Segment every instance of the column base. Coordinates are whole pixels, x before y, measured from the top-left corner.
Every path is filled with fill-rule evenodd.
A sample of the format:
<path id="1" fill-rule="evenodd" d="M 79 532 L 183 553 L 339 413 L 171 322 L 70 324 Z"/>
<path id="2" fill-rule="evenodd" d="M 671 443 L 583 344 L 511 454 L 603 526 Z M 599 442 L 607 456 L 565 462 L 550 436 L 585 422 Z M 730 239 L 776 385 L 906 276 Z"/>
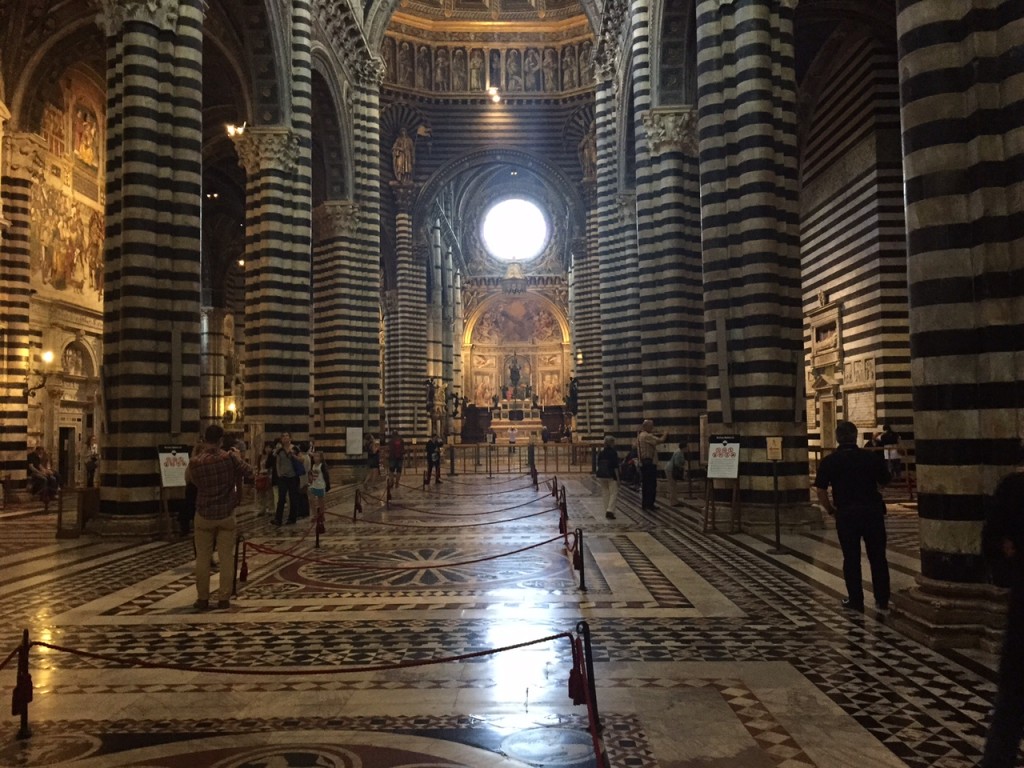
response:
<path id="1" fill-rule="evenodd" d="M 818 530 L 824 527 L 824 513 L 818 506 L 809 504 L 799 504 L 787 506 L 781 506 L 779 511 L 780 527 L 785 532 L 797 532 L 805 530 Z M 741 505 L 741 530 L 753 533 L 774 535 L 775 517 L 774 505 L 748 504 Z M 722 511 L 728 509 L 728 502 L 717 501 L 718 518 L 722 519 Z"/>
<path id="2" fill-rule="evenodd" d="M 993 653 L 1000 652 L 1007 607 L 1007 590 L 990 584 L 964 584 L 940 581 L 918 576 L 916 587 L 895 594 L 889 623 L 892 627 L 931 648 L 974 648 Z"/>
<path id="3" fill-rule="evenodd" d="M 162 526 L 163 514 L 149 515 L 105 515 L 100 513 L 88 520 L 85 524 L 86 532 L 101 536 L 162 537 L 168 537 L 172 528 L 170 517 Z"/>

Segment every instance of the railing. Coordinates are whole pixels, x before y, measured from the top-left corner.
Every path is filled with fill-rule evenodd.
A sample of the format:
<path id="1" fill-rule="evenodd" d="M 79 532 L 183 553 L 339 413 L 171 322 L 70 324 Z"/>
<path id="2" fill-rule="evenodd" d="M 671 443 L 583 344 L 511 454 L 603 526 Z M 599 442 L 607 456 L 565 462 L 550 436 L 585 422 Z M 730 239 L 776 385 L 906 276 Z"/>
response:
<path id="1" fill-rule="evenodd" d="M 531 453 L 536 470 L 542 474 L 592 473 L 594 465 L 594 457 L 603 444 L 582 442 L 566 443 L 536 443 L 520 442 L 513 446 L 506 443 L 494 444 L 461 444 L 444 446 L 442 457 L 442 473 L 455 475 L 474 474 L 490 475 L 501 474 L 529 474 Z M 407 446 L 403 468 L 407 472 L 426 471 L 426 462 L 424 446 Z"/>

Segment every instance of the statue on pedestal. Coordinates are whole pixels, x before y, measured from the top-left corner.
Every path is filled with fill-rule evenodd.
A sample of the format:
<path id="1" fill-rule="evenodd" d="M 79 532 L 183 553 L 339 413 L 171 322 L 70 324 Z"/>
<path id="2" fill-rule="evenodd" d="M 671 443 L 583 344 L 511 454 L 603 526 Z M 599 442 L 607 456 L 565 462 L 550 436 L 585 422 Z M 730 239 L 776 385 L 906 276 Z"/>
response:
<path id="1" fill-rule="evenodd" d="M 520 380 L 521 370 L 517 358 L 514 352 L 513 359 L 510 364 L 509 373 L 509 377 L 514 394 L 518 388 Z"/>

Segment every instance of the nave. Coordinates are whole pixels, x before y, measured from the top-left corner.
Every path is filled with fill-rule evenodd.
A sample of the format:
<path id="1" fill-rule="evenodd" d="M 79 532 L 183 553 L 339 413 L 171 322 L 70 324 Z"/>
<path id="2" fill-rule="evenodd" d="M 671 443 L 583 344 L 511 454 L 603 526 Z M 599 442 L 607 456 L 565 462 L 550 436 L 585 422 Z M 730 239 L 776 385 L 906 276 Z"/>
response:
<path id="1" fill-rule="evenodd" d="M 993 693 L 991 657 L 933 652 L 887 627 L 884 616 L 842 612 L 840 554 L 832 530 L 783 535 L 787 555 L 768 554 L 775 541 L 766 535 L 701 533 L 699 501 L 642 514 L 637 496 L 623 490 L 615 520 L 605 520 L 596 481 L 579 475 L 556 480 L 565 490 L 570 533 L 582 529 L 586 593 L 565 552 L 549 477 L 535 489 L 527 477 L 445 477 L 441 486 L 399 488 L 388 506 L 373 490 L 361 497 L 362 512 L 353 523 L 353 489 L 334 491 L 319 550 L 308 524 L 275 529 L 249 505 L 238 511 L 247 546 L 248 577 L 227 611 L 195 612 L 192 543 L 106 538 L 54 539 L 55 517 L 27 510 L 2 518 L 2 657 L 17 646 L 26 627 L 32 638 L 67 650 L 31 649 L 30 739 L 18 740 L 18 718 L 5 719 L 0 766 L 138 766 L 373 766 L 595 766 L 587 706 L 574 706 L 566 691 L 573 654 L 563 635 L 585 620 L 591 631 L 597 708 L 608 765 L 671 768 L 782 768 L 851 766 L 965 768 L 978 760 Z M 895 592 L 915 582 L 918 561 L 917 518 L 908 505 L 889 505 L 890 556 Z M 0 674 L 4 693 L 15 686 L 15 668 L 8 664 Z M 396 668 L 434 659 L 445 663 Z"/>

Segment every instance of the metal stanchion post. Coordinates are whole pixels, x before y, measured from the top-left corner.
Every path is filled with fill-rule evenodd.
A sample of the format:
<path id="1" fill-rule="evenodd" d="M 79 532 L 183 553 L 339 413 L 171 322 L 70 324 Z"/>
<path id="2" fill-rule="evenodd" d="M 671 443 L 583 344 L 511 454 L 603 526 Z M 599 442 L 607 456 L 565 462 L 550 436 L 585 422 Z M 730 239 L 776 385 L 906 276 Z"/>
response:
<path id="1" fill-rule="evenodd" d="M 239 549 L 243 538 L 241 534 L 236 536 L 232 569 L 232 597 L 237 597 L 238 570 L 239 564 Z M 222 563 L 220 567 L 224 567 Z"/>
<path id="2" fill-rule="evenodd" d="M 592 651 L 590 629 L 587 621 L 581 621 L 577 623 L 576 631 L 583 636 L 585 655 L 585 662 L 587 673 L 587 682 L 589 689 L 591 705 L 593 709 L 594 725 L 599 733 L 603 730 L 600 719 L 596 694 L 596 685 L 594 675 L 593 656 Z"/>
<path id="3" fill-rule="evenodd" d="M 574 560 L 574 565 L 580 573 L 580 590 L 585 593 L 587 590 L 585 579 L 585 560 L 583 550 L 583 533 L 581 528 L 575 529 L 576 545 L 576 554 Z"/>
<path id="4" fill-rule="evenodd" d="M 30 738 L 32 734 L 29 724 L 29 704 L 32 700 L 32 682 L 29 670 L 29 655 L 30 645 L 28 629 L 24 629 L 22 643 L 19 650 L 16 686 L 13 697 L 12 714 L 20 714 L 20 726 L 16 738 L 22 740 Z"/>

